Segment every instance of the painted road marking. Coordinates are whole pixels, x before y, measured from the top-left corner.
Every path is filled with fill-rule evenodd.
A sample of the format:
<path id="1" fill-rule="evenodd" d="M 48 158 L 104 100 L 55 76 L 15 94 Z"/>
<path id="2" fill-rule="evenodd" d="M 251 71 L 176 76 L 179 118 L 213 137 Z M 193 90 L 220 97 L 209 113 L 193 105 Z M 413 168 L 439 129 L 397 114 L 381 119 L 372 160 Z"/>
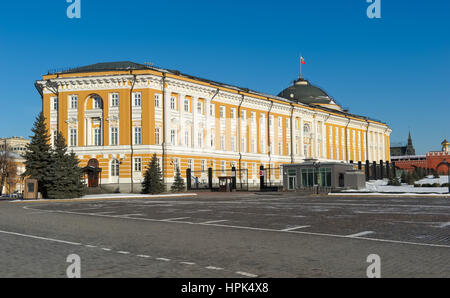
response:
<path id="1" fill-rule="evenodd" d="M 156 258 L 156 260 L 169 262 L 170 260 L 171 259 L 163 258 Z"/>
<path id="2" fill-rule="evenodd" d="M 248 277 L 252 277 L 253 278 L 257 277 L 257 275 L 245 272 L 239 271 L 235 273 L 241 275 Z"/>
<path id="3" fill-rule="evenodd" d="M 110 251 L 113 249 L 107 248 L 101 248 L 102 250 L 106 251 Z"/>
<path id="4" fill-rule="evenodd" d="M 285 232 L 278 230 L 267 228 L 262 228 L 239 226 L 218 224 L 209 224 L 206 226 L 214 226 L 223 228 L 236 229 L 242 229 L 260 231 L 276 232 L 291 233 L 307 235 L 320 236 L 339 238 L 352 238 L 347 236 L 343 235 L 324 233 L 311 232 L 295 231 L 289 231 Z M 418 246 L 437 247 L 450 248 L 450 245 L 437 244 L 421 243 L 405 241 L 394 240 L 375 238 L 357 237 L 352 239 L 364 240 L 378 242 L 392 243 L 414 245 Z M 126 218 L 132 220 L 138 220 L 154 222 L 161 222 L 177 224 L 197 224 L 192 222 L 170 221 L 157 219 L 143 218 Z M 96 216 L 100 217 L 113 218 L 117 219 L 117 217 L 109 215 L 95 215 L 87 213 L 66 211 L 60 210 L 52 210 L 51 212 L 71 214 L 85 216 Z M 39 210 L 41 209 L 26 208 L 30 206 L 24 206 L 23 208 L 30 210 Z"/>
<path id="5" fill-rule="evenodd" d="M 178 218 L 172 218 L 160 220 L 161 221 L 170 221 L 168 222 L 172 221 L 175 221 L 185 219 L 191 218 L 189 217 L 180 217 Z"/>
<path id="6" fill-rule="evenodd" d="M 372 231 L 365 231 L 358 233 L 345 236 L 347 237 L 351 237 L 349 238 L 364 236 L 366 235 L 376 233 Z"/>
<path id="7" fill-rule="evenodd" d="M 83 244 L 74 242 L 60 240 L 51 238 L 37 236 L 12 232 L 0 230 L 0 233 L 24 237 L 36 239 L 49 241 L 67 244 L 79 246 Z"/>
<path id="8" fill-rule="evenodd" d="M 98 246 L 90 245 L 85 245 L 86 247 L 91 248 L 95 248 Z"/>
<path id="9" fill-rule="evenodd" d="M 200 224 L 209 224 L 216 223 L 225 222 L 229 220 L 212 220 L 214 221 L 210 221 L 199 223 Z"/>
<path id="10" fill-rule="evenodd" d="M 299 226 L 288 228 L 281 230 L 282 231 L 286 232 L 295 230 L 300 229 L 311 227 L 310 225 L 306 225 L 302 226 Z"/>
<path id="11" fill-rule="evenodd" d="M 180 264 L 189 265 L 195 265 L 195 263 L 191 262 L 179 262 Z"/>
<path id="12" fill-rule="evenodd" d="M 142 214 L 126 214 L 124 215 L 117 215 L 117 217 L 124 217 L 139 216 L 145 216 Z"/>
<path id="13" fill-rule="evenodd" d="M 139 257 L 144 258 L 150 258 L 150 256 L 146 255 L 139 254 L 140 255 L 136 255 Z"/>
<path id="14" fill-rule="evenodd" d="M 130 252 L 124 251 L 117 251 L 117 253 L 122 254 L 130 254 Z"/>
<path id="15" fill-rule="evenodd" d="M 205 267 L 206 269 L 213 270 L 223 270 L 224 268 L 217 267 L 211 266 L 207 266 L 209 267 Z"/>

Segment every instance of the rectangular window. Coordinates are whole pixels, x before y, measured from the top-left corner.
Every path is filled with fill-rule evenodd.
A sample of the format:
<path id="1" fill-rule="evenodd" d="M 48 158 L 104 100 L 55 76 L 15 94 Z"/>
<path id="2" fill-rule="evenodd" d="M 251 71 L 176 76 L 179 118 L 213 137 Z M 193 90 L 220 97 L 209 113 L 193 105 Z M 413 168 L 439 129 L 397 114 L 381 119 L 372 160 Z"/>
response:
<path id="1" fill-rule="evenodd" d="M 282 117 L 278 117 L 278 130 L 279 134 L 282 134 L 283 125 L 282 124 Z"/>
<path id="2" fill-rule="evenodd" d="M 133 94 L 133 103 L 135 107 L 141 107 L 142 101 L 142 93 L 140 92 L 135 92 L 131 93 Z"/>
<path id="3" fill-rule="evenodd" d="M 189 146 L 190 144 L 190 132 L 189 130 L 185 130 L 185 142 L 184 142 L 186 146 Z"/>
<path id="4" fill-rule="evenodd" d="M 210 134 L 211 138 L 210 141 L 211 147 L 214 147 L 215 145 L 215 137 L 214 130 L 211 130 L 211 136 Z"/>
<path id="5" fill-rule="evenodd" d="M 97 146 L 101 146 L 101 132 L 100 128 L 95 128 L 94 131 L 94 145 Z"/>
<path id="6" fill-rule="evenodd" d="M 252 139 L 251 144 L 252 149 L 252 153 L 256 153 L 256 143 L 255 139 Z"/>
<path id="7" fill-rule="evenodd" d="M 111 102 L 110 106 L 113 107 L 118 107 L 119 105 L 119 94 L 117 93 L 111 93 L 110 96 L 110 104 Z"/>
<path id="8" fill-rule="evenodd" d="M 171 110 L 176 110 L 176 97 L 172 96 L 170 100 L 170 104 Z"/>
<path id="9" fill-rule="evenodd" d="M 215 114 L 214 115 L 215 108 L 215 104 L 210 104 L 210 116 L 213 116 L 214 118 Z"/>
<path id="10" fill-rule="evenodd" d="M 78 107 L 78 96 L 76 95 L 71 95 L 70 98 L 70 108 L 73 109 L 77 109 Z"/>
<path id="11" fill-rule="evenodd" d="M 110 144 L 114 146 L 118 145 L 118 128 L 116 127 L 111 127 L 111 135 Z"/>
<path id="12" fill-rule="evenodd" d="M 198 147 L 202 148 L 203 146 L 203 134 L 202 132 L 198 132 Z"/>
<path id="13" fill-rule="evenodd" d="M 51 110 L 57 111 L 58 109 L 58 97 L 52 97 L 51 100 Z"/>
<path id="14" fill-rule="evenodd" d="M 278 146 L 279 145 L 278 147 L 279 155 L 283 155 L 282 144 L 282 142 L 279 142 Z"/>
<path id="15" fill-rule="evenodd" d="M 226 116 L 225 108 L 224 106 L 220 106 L 220 119 L 224 119 Z"/>
<path id="16" fill-rule="evenodd" d="M 225 136 L 223 135 L 221 135 L 220 140 L 220 148 L 221 150 L 225 150 Z"/>
<path id="17" fill-rule="evenodd" d="M 184 110 L 185 112 L 189 112 L 190 111 L 189 108 L 189 99 L 185 99 L 184 102 Z"/>
<path id="18" fill-rule="evenodd" d="M 137 157 L 135 158 L 134 159 L 134 172 L 141 172 L 142 170 L 142 159 L 141 157 Z"/>
<path id="19" fill-rule="evenodd" d="M 142 143 L 142 128 L 140 127 L 135 127 L 134 129 L 135 135 L 134 133 L 135 137 L 134 144 L 137 145 L 141 145 Z"/>
<path id="20" fill-rule="evenodd" d="M 72 128 L 71 130 L 70 128 L 70 146 L 74 147 L 77 146 L 77 129 Z"/>
<path id="21" fill-rule="evenodd" d="M 244 121 L 246 121 L 246 110 L 241 110 L 241 119 Z"/>
<path id="22" fill-rule="evenodd" d="M 160 144 L 160 128 L 156 127 L 158 128 L 155 128 L 155 144 L 158 145 Z"/>
<path id="23" fill-rule="evenodd" d="M 161 106 L 161 94 L 154 94 L 155 107 L 158 108 L 162 107 Z"/>
<path id="24" fill-rule="evenodd" d="M 246 152 L 246 138 L 244 137 L 242 137 L 241 142 L 241 150 L 242 152 Z"/>
<path id="25" fill-rule="evenodd" d="M 233 118 L 233 120 L 236 119 L 236 109 L 235 108 L 231 108 L 230 116 L 232 120 Z"/>
<path id="26" fill-rule="evenodd" d="M 255 112 L 251 112 L 251 121 L 254 126 L 256 123 L 256 113 Z"/>
<path id="27" fill-rule="evenodd" d="M 171 145 L 174 145 L 172 146 L 176 145 L 176 133 L 175 129 L 171 129 L 171 136 L 170 141 L 171 139 Z"/>
<path id="28" fill-rule="evenodd" d="M 202 172 L 206 172 L 206 160 L 201 160 L 201 170 Z"/>
<path id="29" fill-rule="evenodd" d="M 232 136 L 231 142 L 232 150 L 232 151 L 236 151 L 236 136 Z"/>
<path id="30" fill-rule="evenodd" d="M 226 163 L 225 161 L 221 161 L 221 172 L 224 177 L 226 174 Z"/>
<path id="31" fill-rule="evenodd" d="M 95 97 L 93 100 L 93 109 L 101 109 L 102 107 L 101 102 L 101 98 L 99 97 Z"/>
<path id="32" fill-rule="evenodd" d="M 197 102 L 197 112 L 200 114 L 202 114 L 202 103 L 201 102 Z"/>
<path id="33" fill-rule="evenodd" d="M 193 161 L 194 160 L 190 159 L 188 161 L 188 168 L 194 170 L 194 166 Z"/>

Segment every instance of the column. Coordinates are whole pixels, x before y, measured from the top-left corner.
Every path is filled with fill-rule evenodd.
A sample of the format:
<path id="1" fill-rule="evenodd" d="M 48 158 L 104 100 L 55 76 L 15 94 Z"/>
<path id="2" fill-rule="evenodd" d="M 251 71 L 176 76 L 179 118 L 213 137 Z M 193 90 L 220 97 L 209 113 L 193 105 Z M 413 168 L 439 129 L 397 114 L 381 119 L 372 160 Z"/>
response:
<path id="1" fill-rule="evenodd" d="M 304 125 L 303 118 L 300 118 L 300 155 L 303 159 L 305 157 L 304 146 L 304 134 L 303 127 Z"/>
<path id="2" fill-rule="evenodd" d="M 165 139 L 163 141 L 166 148 L 170 143 L 170 139 L 171 121 L 170 117 L 171 113 L 170 101 L 171 95 L 171 91 L 170 91 L 166 89 L 164 93 L 164 113 L 163 117 L 164 131 L 164 135 Z"/>
<path id="3" fill-rule="evenodd" d="M 196 96 L 192 96 L 192 117 L 193 121 L 192 126 L 192 147 L 198 147 L 198 138 L 197 134 L 198 130 L 197 131 L 198 123 L 197 125 L 198 119 L 198 110 L 197 112 L 198 97 Z"/>

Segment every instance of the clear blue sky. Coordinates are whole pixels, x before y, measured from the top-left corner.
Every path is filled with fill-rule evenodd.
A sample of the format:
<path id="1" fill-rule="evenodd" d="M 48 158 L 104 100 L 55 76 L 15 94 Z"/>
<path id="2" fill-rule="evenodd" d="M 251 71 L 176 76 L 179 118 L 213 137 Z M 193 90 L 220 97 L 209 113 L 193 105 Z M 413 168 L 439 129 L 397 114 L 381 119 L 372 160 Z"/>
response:
<path id="1" fill-rule="evenodd" d="M 382 19 L 369 19 L 366 14 L 366 0 L 331 0 L 259 1 L 247 0 L 207 1 L 199 0 L 143 1 L 81 0 L 81 19 L 69 19 L 66 15 L 66 0 L 23 1 L 3 1 L 0 7 L 0 72 L 1 92 L 0 136 L 29 136 L 32 124 L 41 107 L 40 98 L 33 83 L 50 69 L 87 65 L 99 62 L 118 61 L 151 62 L 160 67 L 179 70 L 183 72 L 276 95 L 298 76 L 298 57 L 300 51 L 305 58 L 304 76 L 325 90 L 351 112 L 383 120 L 393 128 L 392 142 L 405 141 L 410 127 L 418 154 L 439 149 L 443 138 L 450 138 L 449 122 L 450 102 L 450 1 L 381 0 Z"/>

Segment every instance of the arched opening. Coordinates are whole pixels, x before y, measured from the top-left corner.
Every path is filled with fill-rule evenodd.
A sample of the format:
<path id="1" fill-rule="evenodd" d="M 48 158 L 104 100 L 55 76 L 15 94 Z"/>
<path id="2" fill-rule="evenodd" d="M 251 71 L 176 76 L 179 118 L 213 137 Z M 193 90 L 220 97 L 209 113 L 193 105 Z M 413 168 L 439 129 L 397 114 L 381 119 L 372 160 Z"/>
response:
<path id="1" fill-rule="evenodd" d="M 104 102 L 102 98 L 97 94 L 90 94 L 85 100 L 84 106 L 85 112 L 85 142 L 86 146 L 104 146 L 104 112 L 103 108 L 104 106 Z"/>

